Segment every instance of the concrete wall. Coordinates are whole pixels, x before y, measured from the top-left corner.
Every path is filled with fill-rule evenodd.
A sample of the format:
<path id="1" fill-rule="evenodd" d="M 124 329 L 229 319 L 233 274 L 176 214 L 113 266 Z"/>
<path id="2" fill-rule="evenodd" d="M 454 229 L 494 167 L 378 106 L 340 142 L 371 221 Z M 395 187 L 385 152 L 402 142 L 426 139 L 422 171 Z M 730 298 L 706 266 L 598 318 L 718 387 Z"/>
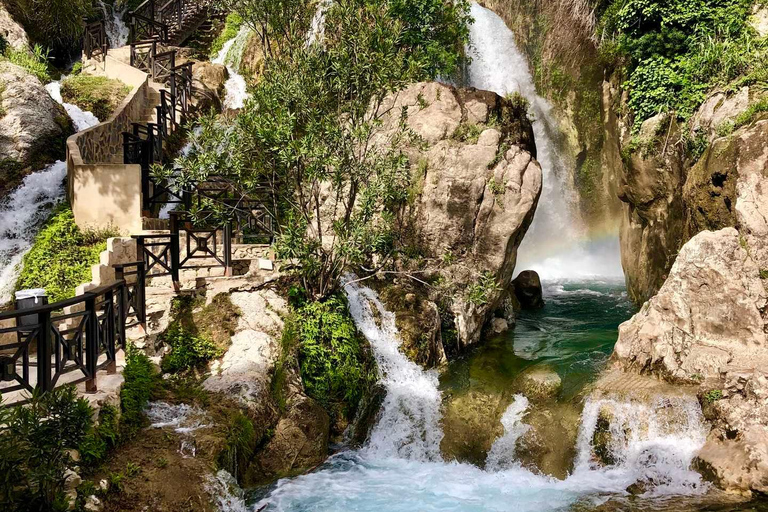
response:
<path id="1" fill-rule="evenodd" d="M 119 80 L 131 86 L 132 90 L 110 119 L 70 137 L 67 142 L 68 195 L 77 225 L 81 227 L 102 228 L 112 227 L 127 235 L 141 232 L 141 175 L 139 165 L 123 165 L 122 132 L 131 130 L 131 123 L 140 121 L 149 107 L 149 78 L 147 74 L 132 67 L 127 63 L 108 55 L 103 62 L 90 61 L 85 63 L 84 72 Z"/>

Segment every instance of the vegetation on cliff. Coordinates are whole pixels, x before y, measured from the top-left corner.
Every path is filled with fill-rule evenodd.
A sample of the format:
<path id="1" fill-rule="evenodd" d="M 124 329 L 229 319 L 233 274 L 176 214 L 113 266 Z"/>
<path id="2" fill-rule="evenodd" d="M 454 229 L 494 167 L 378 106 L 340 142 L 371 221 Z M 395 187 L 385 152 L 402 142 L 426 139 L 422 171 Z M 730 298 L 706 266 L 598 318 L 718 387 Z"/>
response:
<path id="1" fill-rule="evenodd" d="M 276 246 L 280 258 L 297 262 L 293 269 L 312 299 L 328 298 L 337 288 L 340 275 L 348 265 L 371 263 L 374 254 L 386 259 L 393 252 L 393 228 L 398 207 L 406 201 L 410 172 L 400 146 L 409 134 L 403 129 L 385 145 L 372 144 L 376 127 L 382 114 L 379 109 L 386 95 L 420 79 L 449 74 L 460 62 L 468 35 L 467 3 L 441 0 L 374 2 L 366 0 L 343 0 L 332 3 L 325 14 L 323 44 L 305 44 L 315 3 L 304 0 L 259 2 L 240 0 L 230 2 L 243 21 L 261 37 L 266 69 L 251 91 L 252 99 L 233 120 L 207 119 L 195 141 L 201 150 L 194 156 L 179 161 L 184 170 L 182 181 L 204 181 L 211 172 L 226 178 L 243 196 L 260 197 L 267 202 L 280 230 Z M 333 187 L 328 195 L 318 193 L 325 183 Z M 220 206 L 221 215 L 232 214 Z"/>
<path id="2" fill-rule="evenodd" d="M 603 43 L 603 47 L 628 59 L 629 76 L 626 85 L 629 91 L 629 102 L 636 128 L 645 120 L 661 112 L 675 111 L 680 119 L 688 119 L 700 105 L 713 87 L 725 85 L 737 77 L 747 76 L 750 81 L 767 79 L 765 72 L 768 56 L 768 41 L 760 37 L 749 22 L 754 0 L 616 0 L 608 4 L 600 19 L 602 36 L 610 40 Z"/>
<path id="3" fill-rule="evenodd" d="M 61 94 L 64 101 L 76 105 L 85 111 L 90 111 L 100 120 L 104 121 L 108 119 L 132 90 L 129 86 L 120 81 L 104 77 L 81 74 L 74 74 L 63 80 L 61 84 Z"/>

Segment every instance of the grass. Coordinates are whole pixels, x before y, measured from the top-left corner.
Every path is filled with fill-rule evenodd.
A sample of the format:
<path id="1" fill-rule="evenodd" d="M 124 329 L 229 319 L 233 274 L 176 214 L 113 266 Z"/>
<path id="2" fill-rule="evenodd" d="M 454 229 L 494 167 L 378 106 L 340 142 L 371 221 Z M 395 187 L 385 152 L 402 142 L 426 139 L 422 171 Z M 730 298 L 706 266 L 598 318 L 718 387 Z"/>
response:
<path id="1" fill-rule="evenodd" d="M 17 50 L 7 45 L 3 54 L 3 58 L 12 63 L 21 67 L 38 78 L 42 84 L 46 84 L 52 80 L 50 73 L 49 62 L 49 52 L 45 50 L 39 45 L 35 45 L 33 51 Z"/>
<path id="2" fill-rule="evenodd" d="M 456 129 L 452 135 L 451 138 L 458 141 L 472 144 L 476 144 L 483 130 L 482 127 L 475 124 L 461 123 Z"/>
<path id="3" fill-rule="evenodd" d="M 81 74 L 68 76 L 61 84 L 61 92 L 63 101 L 76 105 L 85 111 L 90 111 L 101 121 L 107 120 L 114 112 L 131 91 L 131 87 L 118 80 L 111 79 L 104 77 Z"/>
<path id="4" fill-rule="evenodd" d="M 83 283 L 91 281 L 91 266 L 99 262 L 100 253 L 106 249 L 106 239 L 119 234 L 111 230 L 82 230 L 75 223 L 72 211 L 66 203 L 56 208 L 36 238 L 31 249 L 24 257 L 22 271 L 16 285 L 16 289 L 43 288 L 47 291 L 49 302 L 54 302 L 73 297 L 77 286 Z"/>

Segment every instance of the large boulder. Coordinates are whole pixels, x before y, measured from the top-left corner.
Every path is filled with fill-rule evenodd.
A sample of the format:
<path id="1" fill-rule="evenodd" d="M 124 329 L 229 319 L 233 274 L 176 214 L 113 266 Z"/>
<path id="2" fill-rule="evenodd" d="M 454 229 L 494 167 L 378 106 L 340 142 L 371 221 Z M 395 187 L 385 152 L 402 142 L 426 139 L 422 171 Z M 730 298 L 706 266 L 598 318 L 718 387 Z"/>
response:
<path id="1" fill-rule="evenodd" d="M 716 232 L 705 231 L 697 235 L 682 248 L 668 278 L 656 296 L 649 300 L 633 318 L 620 326 L 614 356 L 626 366 L 653 371 L 673 380 L 697 381 L 709 377 L 716 377 L 728 367 L 748 367 L 768 363 L 768 346 L 763 315 L 768 301 L 758 265 L 750 256 L 736 229 L 727 228 Z"/>
<path id="2" fill-rule="evenodd" d="M 512 282 L 514 289 L 514 293 L 523 309 L 538 309 L 544 306 L 541 281 L 537 272 L 531 270 L 527 270 L 520 273 Z"/>
<path id="3" fill-rule="evenodd" d="M 18 162 L 22 167 L 39 166 L 57 158 L 63 158 L 64 141 L 73 131 L 71 122 L 62 106 L 55 102 L 39 80 L 22 68 L 9 62 L 0 62 L 0 162 L 7 161 Z"/>
<path id="4" fill-rule="evenodd" d="M 467 391 L 450 395 L 444 399 L 444 410 L 442 418 L 442 426 L 444 435 L 440 445 L 443 456 L 446 460 L 453 460 L 470 463 L 480 467 L 485 464 L 487 455 L 496 439 L 505 432 L 500 420 L 510 400 L 501 393 L 493 390 L 474 389 Z"/>
<path id="5" fill-rule="evenodd" d="M 478 342 L 483 328 L 498 308 L 511 281 L 515 266 L 518 247 L 530 224 L 541 192 L 541 168 L 536 161 L 532 129 L 523 104 L 491 92 L 457 88 L 437 83 L 418 83 L 386 99 L 380 109 L 392 112 L 384 121 L 378 140 L 384 143 L 398 126 L 401 112 L 407 113 L 407 124 L 418 140 L 407 149 L 412 171 L 412 202 L 409 211 L 409 244 L 417 248 L 422 255 L 440 264 L 436 271 L 450 288 L 450 306 L 460 347 Z"/>
<path id="6" fill-rule="evenodd" d="M 30 41 L 25 31 L 21 25 L 15 21 L 7 10 L 4 5 L 0 4 L 0 37 L 11 47 L 16 50 L 29 50 Z"/>
<path id="7" fill-rule="evenodd" d="M 192 102 L 195 109 L 201 112 L 206 113 L 212 110 L 221 112 L 222 108 L 224 93 L 224 86 L 229 76 L 226 66 L 205 61 L 207 62 L 194 62 L 192 70 L 193 77 L 192 90 Z"/>

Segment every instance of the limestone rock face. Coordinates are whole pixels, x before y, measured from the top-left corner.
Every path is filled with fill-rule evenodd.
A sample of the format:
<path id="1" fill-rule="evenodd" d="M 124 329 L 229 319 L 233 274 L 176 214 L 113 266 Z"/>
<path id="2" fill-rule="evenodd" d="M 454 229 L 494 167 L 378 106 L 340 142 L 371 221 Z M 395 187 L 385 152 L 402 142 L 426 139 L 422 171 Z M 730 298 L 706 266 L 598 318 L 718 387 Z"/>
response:
<path id="1" fill-rule="evenodd" d="M 4 114 L 0 119 L 0 161 L 9 160 L 18 162 L 23 166 L 46 162 L 54 156 L 63 156 L 57 154 L 57 148 L 61 148 L 63 154 L 63 140 L 70 134 L 71 124 L 64 109 L 52 99 L 40 81 L 20 67 L 4 61 L 0 66 L 0 109 Z"/>
<path id="2" fill-rule="evenodd" d="M 235 397 L 245 406 L 258 411 L 266 401 L 265 394 L 269 393 L 271 379 L 275 364 L 279 355 L 279 339 L 284 324 L 280 314 L 287 312 L 287 302 L 271 290 L 260 290 L 252 292 L 240 291 L 232 293 L 230 297 L 233 304 L 242 311 L 242 315 L 238 320 L 237 332 L 231 339 L 232 344 L 222 359 L 213 363 L 211 369 L 211 376 L 205 381 L 204 386 L 209 391 L 220 392 Z"/>
<path id="3" fill-rule="evenodd" d="M 682 158 L 679 147 L 673 143 L 679 139 L 679 129 L 676 122 L 667 115 L 659 115 L 644 122 L 639 133 L 640 148 L 633 152 L 623 172 L 618 196 L 625 204 L 620 234 L 622 262 L 626 277 L 629 296 L 638 304 L 648 299 L 661 287 L 683 241 L 684 211 L 681 189 L 685 179 Z"/>
<path id="4" fill-rule="evenodd" d="M 749 107 L 751 98 L 757 93 L 751 90 L 749 86 L 744 86 L 735 94 L 727 94 L 721 91 L 717 91 L 708 97 L 695 114 L 691 121 L 691 137 L 704 136 L 710 143 L 718 137 L 718 128 L 722 127 L 727 123 L 732 122 L 744 111 Z"/>
<path id="5" fill-rule="evenodd" d="M 28 50 L 30 42 L 28 37 L 25 31 L 21 25 L 15 21 L 7 10 L 4 5 L 0 4 L 0 35 L 10 46 L 16 50 Z"/>
<path id="6" fill-rule="evenodd" d="M 491 92 L 455 88 L 437 83 L 419 83 L 387 99 L 382 107 L 396 113 L 385 119 L 380 140 L 386 141 L 399 122 L 401 112 L 407 112 L 407 125 L 421 140 L 407 149 L 412 168 L 414 201 L 410 213 L 412 241 L 426 257 L 447 262 L 438 272 L 456 289 L 451 306 L 460 345 L 469 345 L 478 341 L 482 329 L 491 318 L 512 278 L 518 247 L 531 222 L 541 191 L 541 169 L 535 158 L 535 149 L 530 122 L 521 108 Z"/>
<path id="7" fill-rule="evenodd" d="M 692 380 L 716 376 L 727 367 L 752 367 L 759 361 L 768 361 L 768 350 L 763 313 L 767 303 L 766 292 L 761 281 L 759 268 L 740 241 L 738 232 L 732 227 L 715 232 L 703 232 L 697 235 L 682 248 L 667 280 L 656 296 L 649 300 L 633 318 L 620 326 L 614 356 L 625 365 L 658 372 L 673 379 Z"/>
<path id="8" fill-rule="evenodd" d="M 192 97 L 194 106 L 197 110 L 205 112 L 211 109 L 221 112 L 224 89 L 224 85 L 229 76 L 226 66 L 205 61 L 207 62 L 195 62 L 192 69 L 193 77 L 193 92 Z"/>

